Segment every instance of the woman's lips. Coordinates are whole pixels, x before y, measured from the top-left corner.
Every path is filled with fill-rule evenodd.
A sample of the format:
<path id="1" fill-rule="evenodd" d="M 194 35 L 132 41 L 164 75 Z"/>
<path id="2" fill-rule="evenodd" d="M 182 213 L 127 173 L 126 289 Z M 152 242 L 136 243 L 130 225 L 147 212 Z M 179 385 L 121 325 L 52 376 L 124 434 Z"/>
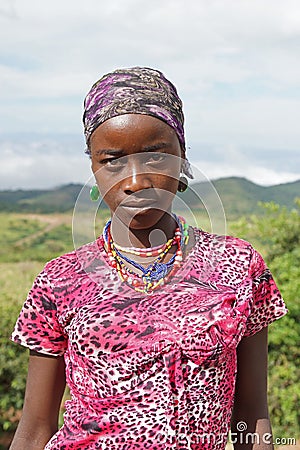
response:
<path id="1" fill-rule="evenodd" d="M 137 201 L 133 201 L 125 202 L 120 205 L 121 207 L 130 208 L 149 208 L 153 207 L 158 204 L 158 201 L 156 200 L 148 201 L 150 200 L 139 200 Z"/>
<path id="2" fill-rule="evenodd" d="M 120 205 L 121 207 L 130 208 L 149 208 L 157 206 L 159 202 L 159 198 L 154 198 L 152 193 L 152 197 L 148 197 L 144 194 L 145 195 L 140 197 L 136 195 L 131 195 L 123 201 Z"/>

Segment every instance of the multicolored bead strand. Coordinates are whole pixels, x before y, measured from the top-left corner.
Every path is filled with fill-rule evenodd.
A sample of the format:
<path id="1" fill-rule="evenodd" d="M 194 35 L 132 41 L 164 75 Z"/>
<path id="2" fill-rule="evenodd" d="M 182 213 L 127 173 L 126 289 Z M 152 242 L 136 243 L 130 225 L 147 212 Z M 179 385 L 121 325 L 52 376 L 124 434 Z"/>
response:
<path id="1" fill-rule="evenodd" d="M 144 257 L 157 256 L 164 252 L 168 245 L 173 242 L 173 238 L 171 238 L 165 243 L 155 247 L 145 248 L 127 247 L 123 247 L 116 243 L 114 243 L 114 247 L 121 252 L 126 253 L 132 254 L 138 256 Z"/>
<path id="2" fill-rule="evenodd" d="M 173 215 L 178 224 L 173 238 L 169 239 L 166 243 L 156 247 L 139 249 L 141 248 L 122 247 L 114 242 L 110 231 L 111 221 L 107 222 L 103 231 L 103 238 L 106 243 L 108 260 L 112 268 L 116 269 L 120 279 L 128 284 L 137 291 L 145 293 L 149 293 L 161 285 L 167 283 L 180 266 L 183 259 L 183 255 L 182 250 L 183 246 L 187 244 L 189 235 L 188 230 L 188 226 L 182 217 L 178 217 Z M 121 251 L 143 257 L 157 257 L 149 266 L 145 267 L 133 260 L 123 254 Z M 178 246 L 176 252 L 167 263 L 160 263 L 175 243 Z M 126 266 L 125 261 L 140 271 L 141 276 Z"/>

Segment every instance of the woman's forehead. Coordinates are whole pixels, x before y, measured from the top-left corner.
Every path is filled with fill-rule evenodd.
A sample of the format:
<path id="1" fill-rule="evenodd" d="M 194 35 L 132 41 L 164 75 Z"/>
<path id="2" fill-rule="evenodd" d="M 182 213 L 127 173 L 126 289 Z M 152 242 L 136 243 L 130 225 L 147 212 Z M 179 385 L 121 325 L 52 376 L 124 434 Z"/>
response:
<path id="1" fill-rule="evenodd" d="M 176 132 L 167 124 L 161 120 L 148 115 L 134 114 L 124 114 L 108 119 L 96 128 L 91 137 L 91 147 L 97 141 L 102 141 L 109 140 L 118 142 L 118 140 L 126 140 L 136 139 L 139 141 L 148 141 L 160 139 L 160 140 L 173 142 L 178 141 L 178 145 L 180 145 Z"/>

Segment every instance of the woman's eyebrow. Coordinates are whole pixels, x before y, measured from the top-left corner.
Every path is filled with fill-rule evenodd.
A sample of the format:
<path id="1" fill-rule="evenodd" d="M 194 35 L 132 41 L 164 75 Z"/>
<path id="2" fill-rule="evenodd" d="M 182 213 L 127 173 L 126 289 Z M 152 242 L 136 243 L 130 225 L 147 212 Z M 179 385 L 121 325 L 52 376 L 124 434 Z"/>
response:
<path id="1" fill-rule="evenodd" d="M 99 149 L 95 151 L 95 153 L 97 156 L 102 155 L 119 156 L 123 156 L 125 154 L 123 150 L 119 149 Z"/>
<path id="2" fill-rule="evenodd" d="M 148 151 L 153 151 L 163 149 L 169 146 L 169 144 L 165 142 L 159 142 L 159 143 L 143 147 L 142 150 L 143 151 L 147 152 Z"/>
<path id="3" fill-rule="evenodd" d="M 123 149 L 111 149 L 107 148 L 109 149 L 99 149 L 95 151 L 96 156 L 103 155 L 116 156 L 120 157 L 126 154 Z M 160 142 L 155 144 L 146 146 L 141 149 L 142 152 L 148 152 L 160 150 L 165 148 L 169 146 L 169 144 L 165 142 Z"/>

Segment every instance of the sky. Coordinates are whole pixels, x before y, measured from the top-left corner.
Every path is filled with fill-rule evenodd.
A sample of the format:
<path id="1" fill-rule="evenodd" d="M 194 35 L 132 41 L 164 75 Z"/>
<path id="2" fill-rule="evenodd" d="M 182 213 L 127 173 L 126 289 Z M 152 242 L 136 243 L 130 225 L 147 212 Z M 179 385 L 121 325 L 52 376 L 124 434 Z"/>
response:
<path id="1" fill-rule="evenodd" d="M 300 180 L 300 0 L 112 0 L 108 1 L 88 0 L 82 2 L 50 0 L 0 0 L 0 189 L 16 189 L 49 188 L 72 182 L 85 183 L 91 175 L 89 158 L 84 154 L 85 147 L 81 123 L 83 99 L 93 83 L 104 74 L 119 67 L 148 66 L 160 69 L 176 86 L 183 101 L 186 125 L 186 137 L 190 161 L 208 179 L 239 175 L 261 185 L 271 185 Z"/>

